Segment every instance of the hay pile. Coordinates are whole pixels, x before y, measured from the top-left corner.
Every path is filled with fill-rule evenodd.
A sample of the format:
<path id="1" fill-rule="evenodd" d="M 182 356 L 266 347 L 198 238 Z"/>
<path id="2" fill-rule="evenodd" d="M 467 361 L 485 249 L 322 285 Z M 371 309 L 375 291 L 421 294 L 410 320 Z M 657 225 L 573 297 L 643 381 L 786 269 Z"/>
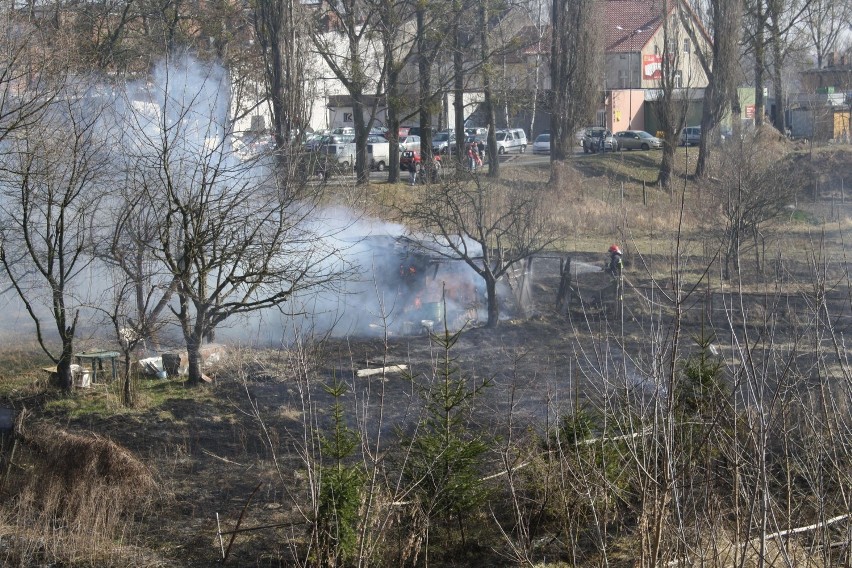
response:
<path id="1" fill-rule="evenodd" d="M 133 530 L 133 518 L 146 512 L 152 503 L 157 486 L 153 472 L 127 449 L 104 437 L 87 433 L 72 433 L 49 426 L 39 426 L 32 429 L 19 429 L 18 438 L 22 452 L 17 464 L 21 468 L 5 489 L 12 496 L 0 509 L 0 536 L 8 536 L 15 546 L 0 555 L 0 563 L 24 565 L 47 560 L 75 563 L 94 563 L 102 566 L 121 565 L 127 557 L 123 547 Z"/>
<path id="2" fill-rule="evenodd" d="M 87 502 L 96 499 L 123 510 L 149 498 L 156 486 L 152 472 L 127 449 L 106 438 L 93 434 L 72 433 L 46 426 L 40 426 L 31 431 L 22 432 L 22 443 L 32 451 L 33 468 L 30 482 L 43 491 L 47 488 L 52 492 L 62 492 L 63 516 L 79 514 Z"/>

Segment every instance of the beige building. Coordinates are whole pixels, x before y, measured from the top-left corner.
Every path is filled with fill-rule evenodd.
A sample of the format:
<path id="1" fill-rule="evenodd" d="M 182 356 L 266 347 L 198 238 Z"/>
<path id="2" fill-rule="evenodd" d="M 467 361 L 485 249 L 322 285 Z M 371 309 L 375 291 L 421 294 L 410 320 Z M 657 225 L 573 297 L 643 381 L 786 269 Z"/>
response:
<path id="1" fill-rule="evenodd" d="M 658 0 L 605 0 L 602 27 L 605 49 L 605 62 L 600 87 L 602 95 L 596 123 L 616 131 L 632 129 L 645 130 L 645 101 L 656 99 L 662 72 L 662 59 L 665 47 L 663 3 Z M 707 50 L 711 43 L 711 39 L 686 2 L 673 3 L 668 7 L 670 52 L 677 52 L 677 61 L 675 83 L 683 96 L 692 99 L 701 97 L 708 81 L 696 53 L 696 47 Z M 550 88 L 550 30 L 539 33 L 533 26 L 525 31 L 526 42 L 523 51 L 523 64 L 513 71 L 514 76 L 527 77 L 527 89 L 543 91 Z M 688 20 L 694 23 L 695 36 L 699 39 L 700 46 L 694 45 L 677 12 L 678 8 L 684 11 Z"/>
<path id="2" fill-rule="evenodd" d="M 645 130 L 645 100 L 654 100 L 662 78 L 662 64 L 664 53 L 674 53 L 676 58 L 674 83 L 683 97 L 692 98 L 707 86 L 707 78 L 697 56 L 697 49 L 707 50 L 712 41 L 686 2 L 670 4 L 667 14 L 663 14 L 661 2 L 650 0 L 605 0 L 605 62 L 604 83 L 605 101 L 598 113 L 598 123 L 610 127 L 614 132 L 624 130 Z M 694 35 L 700 43 L 696 46 L 683 24 L 678 9 L 687 15 L 687 20 L 693 22 Z M 664 16 L 669 20 L 668 38 L 664 30 Z M 668 51 L 665 44 L 668 39 Z"/>

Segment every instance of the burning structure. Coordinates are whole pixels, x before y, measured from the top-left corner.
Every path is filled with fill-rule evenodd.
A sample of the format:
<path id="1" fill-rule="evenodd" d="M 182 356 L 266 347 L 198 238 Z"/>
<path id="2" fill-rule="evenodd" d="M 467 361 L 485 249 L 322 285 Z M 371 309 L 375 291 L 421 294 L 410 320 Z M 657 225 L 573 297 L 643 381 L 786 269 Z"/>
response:
<path id="1" fill-rule="evenodd" d="M 463 262 L 446 258 L 427 251 L 414 240 L 406 236 L 367 236 L 358 242 L 356 248 L 370 251 L 369 264 L 362 263 L 363 276 L 368 277 L 384 295 L 383 303 L 389 308 L 388 331 L 398 334 L 413 334 L 442 329 L 445 324 L 449 330 L 457 330 L 470 321 L 478 321 L 478 313 L 483 304 L 484 294 L 477 275 Z"/>

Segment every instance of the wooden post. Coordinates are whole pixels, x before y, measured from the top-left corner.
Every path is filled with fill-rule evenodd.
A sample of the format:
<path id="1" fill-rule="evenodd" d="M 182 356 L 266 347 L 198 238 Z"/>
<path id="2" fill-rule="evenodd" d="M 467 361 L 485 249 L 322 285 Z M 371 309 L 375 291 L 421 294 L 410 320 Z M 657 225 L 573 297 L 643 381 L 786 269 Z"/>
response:
<path id="1" fill-rule="evenodd" d="M 646 184 L 647 183 L 643 179 L 642 184 L 643 205 L 643 206 L 647 206 Z"/>

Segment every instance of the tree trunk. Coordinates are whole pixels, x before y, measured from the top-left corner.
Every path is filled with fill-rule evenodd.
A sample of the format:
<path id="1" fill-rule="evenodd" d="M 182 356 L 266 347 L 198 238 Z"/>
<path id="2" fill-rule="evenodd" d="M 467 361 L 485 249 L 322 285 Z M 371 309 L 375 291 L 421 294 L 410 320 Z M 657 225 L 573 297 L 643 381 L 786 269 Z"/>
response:
<path id="1" fill-rule="evenodd" d="M 389 149 L 388 182 L 393 183 L 398 182 L 400 177 L 399 162 L 400 158 L 399 151 L 399 130 L 400 124 L 398 107 L 399 105 L 399 86 L 398 84 L 399 74 L 391 57 L 387 62 L 388 69 L 387 74 L 387 99 L 388 103 L 387 114 L 387 118 Z"/>
<path id="2" fill-rule="evenodd" d="M 71 392 L 73 388 L 73 378 L 71 370 L 71 366 L 73 358 L 73 345 L 71 341 L 65 340 L 63 344 L 61 356 L 57 362 L 56 369 L 59 384 L 63 391 L 67 392 Z"/>
<path id="3" fill-rule="evenodd" d="M 464 66 L 465 56 L 463 42 L 461 36 L 461 31 L 457 29 L 454 38 L 456 43 L 453 57 L 454 85 L 453 89 L 454 97 L 454 106 L 455 114 L 453 128 L 456 137 L 455 154 L 454 158 L 460 165 L 464 165 L 465 157 L 465 137 L 464 124 L 465 120 L 464 113 Z M 458 0 L 453 1 L 453 9 L 455 14 L 461 14 L 461 9 Z M 456 24 L 458 28 L 458 20 Z"/>
<path id="4" fill-rule="evenodd" d="M 199 385 L 203 383 L 201 365 L 201 356 L 200 352 L 201 342 L 195 336 L 186 340 L 188 363 L 188 384 L 193 385 Z"/>
<path id="5" fill-rule="evenodd" d="M 123 390 L 123 405 L 128 408 L 133 407 L 133 401 L 131 383 L 131 362 L 130 353 L 129 351 L 125 353 L 124 362 L 124 370 L 123 375 L 124 379 Z"/>
<path id="6" fill-rule="evenodd" d="M 764 0 L 756 0 L 756 27 L 754 39 L 754 66 L 755 102 L 754 123 L 756 128 L 762 126 L 765 112 L 765 101 L 763 96 L 765 60 L 765 23 Z"/>
<path id="7" fill-rule="evenodd" d="M 364 113 L 364 107 L 362 93 L 352 93 L 352 105 L 354 126 L 356 138 L 355 170 L 357 179 L 357 184 L 368 184 L 370 171 L 367 159 L 367 140 L 369 132 L 366 127 L 366 123 Z"/>
<path id="8" fill-rule="evenodd" d="M 708 104 L 708 99 L 712 100 L 716 95 L 712 83 L 705 88 L 705 101 L 702 112 L 701 128 L 698 157 L 696 161 L 696 166 L 694 174 L 696 178 L 704 178 L 707 172 L 707 167 L 709 160 L 710 146 L 709 142 L 710 138 L 710 129 L 715 128 L 716 121 L 711 110 L 711 104 Z"/>
<path id="9" fill-rule="evenodd" d="M 61 353 L 57 365 L 57 373 L 59 380 L 59 384 L 64 391 L 69 392 L 73 389 L 73 378 L 70 367 L 72 363 L 73 355 L 73 343 L 77 319 L 79 312 L 74 313 L 72 324 L 67 326 L 67 313 L 63 293 L 59 290 L 55 290 L 53 294 L 53 307 L 54 315 L 62 345 Z"/>
<path id="10" fill-rule="evenodd" d="M 490 69 L 488 63 L 489 51 L 488 2 L 482 1 L 479 8 L 480 12 L 480 41 L 484 105 L 485 109 L 488 132 L 487 136 L 488 168 L 488 178 L 500 178 L 498 151 L 496 140 L 496 122 Z"/>
<path id="11" fill-rule="evenodd" d="M 422 175 L 429 176 L 433 167 L 432 162 L 432 113 L 431 76 L 432 61 L 428 54 L 430 53 L 426 24 L 426 4 L 420 3 L 416 12 L 417 28 L 418 75 L 420 92 L 418 97 L 420 117 L 421 165 Z"/>
<path id="12" fill-rule="evenodd" d="M 487 328 L 494 328 L 498 326 L 499 322 L 499 306 L 496 289 L 496 279 L 491 276 L 486 276 L 485 280 L 486 284 L 487 306 L 487 311 L 488 315 L 487 324 Z"/>
<path id="13" fill-rule="evenodd" d="M 674 169 L 675 161 L 675 145 L 670 142 L 670 140 L 664 140 L 663 143 L 662 156 L 658 179 L 659 186 L 671 194 L 672 189 L 671 187 L 672 179 L 672 173 Z"/>
<path id="14" fill-rule="evenodd" d="M 780 42 L 781 42 L 780 32 L 777 22 L 771 23 L 771 37 L 773 53 L 773 82 L 775 101 L 775 118 L 774 123 L 776 127 L 782 134 L 786 134 L 787 128 L 785 106 L 784 102 L 785 92 L 782 79 L 783 59 Z"/>

